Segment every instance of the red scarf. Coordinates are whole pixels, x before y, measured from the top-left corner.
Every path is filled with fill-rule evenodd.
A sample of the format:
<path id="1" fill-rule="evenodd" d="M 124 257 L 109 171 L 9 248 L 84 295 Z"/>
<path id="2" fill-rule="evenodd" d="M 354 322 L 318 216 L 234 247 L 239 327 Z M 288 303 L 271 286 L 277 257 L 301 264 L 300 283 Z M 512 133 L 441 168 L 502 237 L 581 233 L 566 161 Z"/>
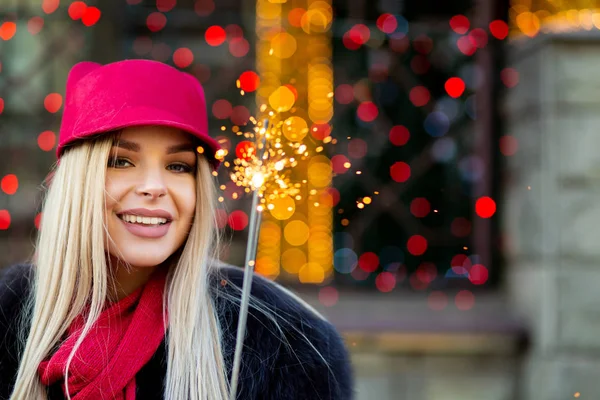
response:
<path id="1" fill-rule="evenodd" d="M 83 341 L 71 363 L 69 370 L 69 393 L 73 400 L 95 400 L 105 398 L 121 400 L 134 400 L 136 389 L 135 375 L 150 359 L 158 348 L 165 335 L 162 311 L 162 299 L 166 278 L 167 268 L 158 268 L 146 284 L 118 302 L 108 305 L 102 312 L 97 322 L 91 329 Z M 68 337 L 58 350 L 48 359 L 43 361 L 37 369 L 43 385 L 49 386 L 62 380 L 62 389 L 65 394 L 64 370 L 69 355 L 84 325 L 84 319 L 80 314 L 68 329 Z"/>

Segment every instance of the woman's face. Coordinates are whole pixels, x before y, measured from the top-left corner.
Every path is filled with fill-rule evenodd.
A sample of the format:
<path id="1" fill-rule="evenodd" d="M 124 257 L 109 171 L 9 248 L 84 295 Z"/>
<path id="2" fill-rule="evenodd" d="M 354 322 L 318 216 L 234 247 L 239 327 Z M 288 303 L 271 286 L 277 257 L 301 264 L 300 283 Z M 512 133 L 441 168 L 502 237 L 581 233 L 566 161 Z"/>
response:
<path id="1" fill-rule="evenodd" d="M 111 257 L 134 267 L 153 267 L 162 263 L 180 247 L 185 241 L 193 221 L 196 201 L 196 192 L 195 175 L 197 158 L 191 138 L 188 134 L 173 128 L 154 126 L 124 128 L 117 144 L 112 147 L 107 168 L 106 181 L 106 222 L 108 233 L 114 242 L 109 244 L 109 252 Z"/>

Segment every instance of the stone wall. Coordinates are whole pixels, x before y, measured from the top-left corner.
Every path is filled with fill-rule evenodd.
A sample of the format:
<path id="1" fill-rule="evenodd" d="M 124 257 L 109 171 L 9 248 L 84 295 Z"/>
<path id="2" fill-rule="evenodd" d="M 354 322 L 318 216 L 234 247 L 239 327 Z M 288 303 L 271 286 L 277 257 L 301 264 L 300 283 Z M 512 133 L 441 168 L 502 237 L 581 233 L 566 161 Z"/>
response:
<path id="1" fill-rule="evenodd" d="M 578 392 L 582 398 L 595 399 L 600 398 L 600 236 L 600 86 L 600 31 L 566 34 L 544 35 L 531 40 L 515 42 L 509 48 L 509 66 L 519 71 L 519 84 L 509 90 L 502 106 L 507 134 L 515 136 L 520 144 L 517 154 L 507 158 L 507 178 L 502 206 L 504 210 L 503 230 L 507 238 L 508 278 L 506 284 L 511 309 L 529 324 L 532 346 L 527 358 L 521 393 L 525 400 L 560 400 L 574 398 Z"/>

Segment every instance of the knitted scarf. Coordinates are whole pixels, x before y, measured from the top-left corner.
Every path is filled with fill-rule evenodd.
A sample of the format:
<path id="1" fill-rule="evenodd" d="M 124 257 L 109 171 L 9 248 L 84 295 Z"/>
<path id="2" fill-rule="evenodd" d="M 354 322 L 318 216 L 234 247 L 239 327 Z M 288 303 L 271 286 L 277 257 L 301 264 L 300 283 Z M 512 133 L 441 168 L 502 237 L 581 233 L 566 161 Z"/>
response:
<path id="1" fill-rule="evenodd" d="M 150 359 L 158 348 L 165 335 L 162 311 L 162 299 L 166 278 L 167 268 L 158 268 L 147 283 L 126 297 L 114 303 L 108 304 L 81 344 L 70 364 L 68 382 L 68 391 L 73 400 L 94 400 L 101 399 L 134 400 L 136 391 L 135 375 Z M 64 380 L 64 370 L 69 355 L 84 326 L 83 312 L 76 318 L 68 329 L 67 338 L 53 355 L 39 364 L 38 373 L 44 385 L 51 386 L 60 380 L 65 397 L 67 389 Z"/>

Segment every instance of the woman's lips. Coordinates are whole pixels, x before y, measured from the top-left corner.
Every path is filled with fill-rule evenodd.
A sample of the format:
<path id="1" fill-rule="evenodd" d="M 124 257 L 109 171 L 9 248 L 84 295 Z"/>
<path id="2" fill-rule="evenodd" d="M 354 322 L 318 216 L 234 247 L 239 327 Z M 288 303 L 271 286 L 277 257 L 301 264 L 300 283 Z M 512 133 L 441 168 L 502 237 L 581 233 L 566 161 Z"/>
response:
<path id="1" fill-rule="evenodd" d="M 135 223 L 131 223 L 127 222 L 122 219 L 117 217 L 129 232 L 136 236 L 146 238 L 158 238 L 162 237 L 166 235 L 170 227 L 172 221 L 168 221 L 167 223 L 161 225 L 155 226 L 148 226 L 141 224 Z"/>

